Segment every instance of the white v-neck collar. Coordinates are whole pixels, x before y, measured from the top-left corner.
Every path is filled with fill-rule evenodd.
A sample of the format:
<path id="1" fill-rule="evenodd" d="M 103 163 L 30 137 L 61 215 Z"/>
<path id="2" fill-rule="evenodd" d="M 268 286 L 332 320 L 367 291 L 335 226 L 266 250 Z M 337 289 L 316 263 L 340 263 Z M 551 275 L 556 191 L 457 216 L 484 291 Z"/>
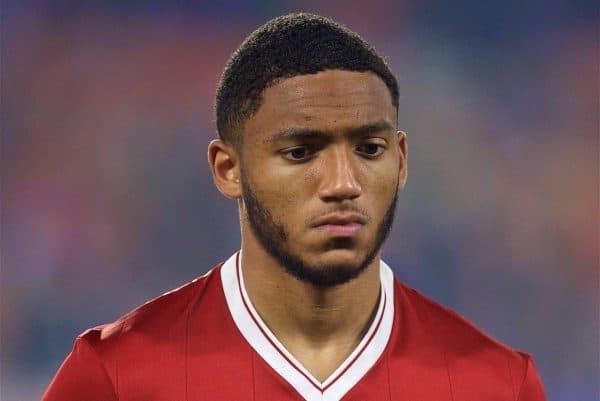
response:
<path id="1" fill-rule="evenodd" d="M 391 334 L 394 316 L 393 272 L 382 260 L 380 264 L 381 294 L 378 309 L 371 325 L 359 344 L 340 366 L 322 383 L 311 374 L 290 354 L 265 324 L 254 308 L 245 290 L 241 266 L 241 250 L 228 259 L 221 268 L 221 278 L 228 308 L 235 323 L 245 339 L 259 355 L 307 401 L 338 401 L 353 388 L 377 361 L 385 349 Z"/>

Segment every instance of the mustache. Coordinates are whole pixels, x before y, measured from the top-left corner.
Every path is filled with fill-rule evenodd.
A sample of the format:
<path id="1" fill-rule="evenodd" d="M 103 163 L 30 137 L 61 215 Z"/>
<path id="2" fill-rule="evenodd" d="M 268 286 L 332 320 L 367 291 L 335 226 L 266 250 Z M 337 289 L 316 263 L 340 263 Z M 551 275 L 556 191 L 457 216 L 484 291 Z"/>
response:
<path id="1" fill-rule="evenodd" d="M 355 213 L 361 215 L 367 222 L 371 222 L 371 218 L 366 210 L 359 207 L 351 203 L 342 203 L 330 209 L 320 212 L 319 214 L 306 219 L 305 224 L 310 225 L 315 221 L 325 216 L 336 213 Z"/>

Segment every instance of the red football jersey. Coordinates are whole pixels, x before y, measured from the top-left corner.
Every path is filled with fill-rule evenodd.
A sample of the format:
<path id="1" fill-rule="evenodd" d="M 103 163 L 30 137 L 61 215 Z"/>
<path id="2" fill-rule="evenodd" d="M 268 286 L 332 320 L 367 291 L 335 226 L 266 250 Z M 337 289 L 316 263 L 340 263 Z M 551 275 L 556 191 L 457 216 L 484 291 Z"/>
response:
<path id="1" fill-rule="evenodd" d="M 361 342 L 332 375 L 322 382 L 314 378 L 281 344 L 257 314 L 245 291 L 238 253 L 205 275 L 138 308 L 113 323 L 89 329 L 77 338 L 73 349 L 60 368 L 43 397 L 42 401 L 245 401 L 254 400 L 295 401 L 300 400 L 317 401 L 453 401 L 545 401 L 543 388 L 531 357 L 511 349 L 487 336 L 463 318 L 395 280 L 392 270 L 381 261 L 381 297 L 376 316 Z"/>

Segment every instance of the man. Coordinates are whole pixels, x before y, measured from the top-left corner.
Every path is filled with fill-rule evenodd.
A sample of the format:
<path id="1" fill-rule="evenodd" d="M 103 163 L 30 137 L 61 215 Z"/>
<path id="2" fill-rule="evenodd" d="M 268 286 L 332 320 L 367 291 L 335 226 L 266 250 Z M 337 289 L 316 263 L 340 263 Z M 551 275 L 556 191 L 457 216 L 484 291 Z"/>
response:
<path id="1" fill-rule="evenodd" d="M 380 257 L 380 248 L 392 225 L 398 191 L 404 187 L 407 175 L 407 136 L 397 129 L 398 85 L 387 65 L 363 39 L 330 20 L 315 15 L 295 14 L 274 19 L 252 33 L 233 55 L 226 67 L 215 99 L 219 137 L 207 149 L 215 185 L 227 197 L 238 201 L 242 236 L 241 250 L 205 275 L 138 308 L 113 323 L 95 327 L 81 334 L 44 396 L 43 401 L 74 400 L 206 400 L 215 401 L 274 400 L 344 401 L 385 400 L 483 400 L 540 401 L 546 399 L 531 356 L 513 350 L 486 336 L 467 321 L 399 282 Z"/>

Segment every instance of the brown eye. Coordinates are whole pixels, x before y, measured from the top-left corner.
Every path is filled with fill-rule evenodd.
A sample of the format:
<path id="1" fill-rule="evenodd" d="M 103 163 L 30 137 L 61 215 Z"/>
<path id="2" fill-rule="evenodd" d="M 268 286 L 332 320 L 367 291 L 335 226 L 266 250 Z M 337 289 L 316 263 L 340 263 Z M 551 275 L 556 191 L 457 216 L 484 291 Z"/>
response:
<path id="1" fill-rule="evenodd" d="M 308 147 L 304 146 L 299 146 L 292 148 L 288 149 L 282 152 L 285 158 L 292 161 L 301 161 L 309 158 L 312 154 Z"/>
<path id="2" fill-rule="evenodd" d="M 377 143 L 365 143 L 357 146 L 356 151 L 361 154 L 371 157 L 373 157 L 381 155 L 385 149 L 385 147 Z"/>

